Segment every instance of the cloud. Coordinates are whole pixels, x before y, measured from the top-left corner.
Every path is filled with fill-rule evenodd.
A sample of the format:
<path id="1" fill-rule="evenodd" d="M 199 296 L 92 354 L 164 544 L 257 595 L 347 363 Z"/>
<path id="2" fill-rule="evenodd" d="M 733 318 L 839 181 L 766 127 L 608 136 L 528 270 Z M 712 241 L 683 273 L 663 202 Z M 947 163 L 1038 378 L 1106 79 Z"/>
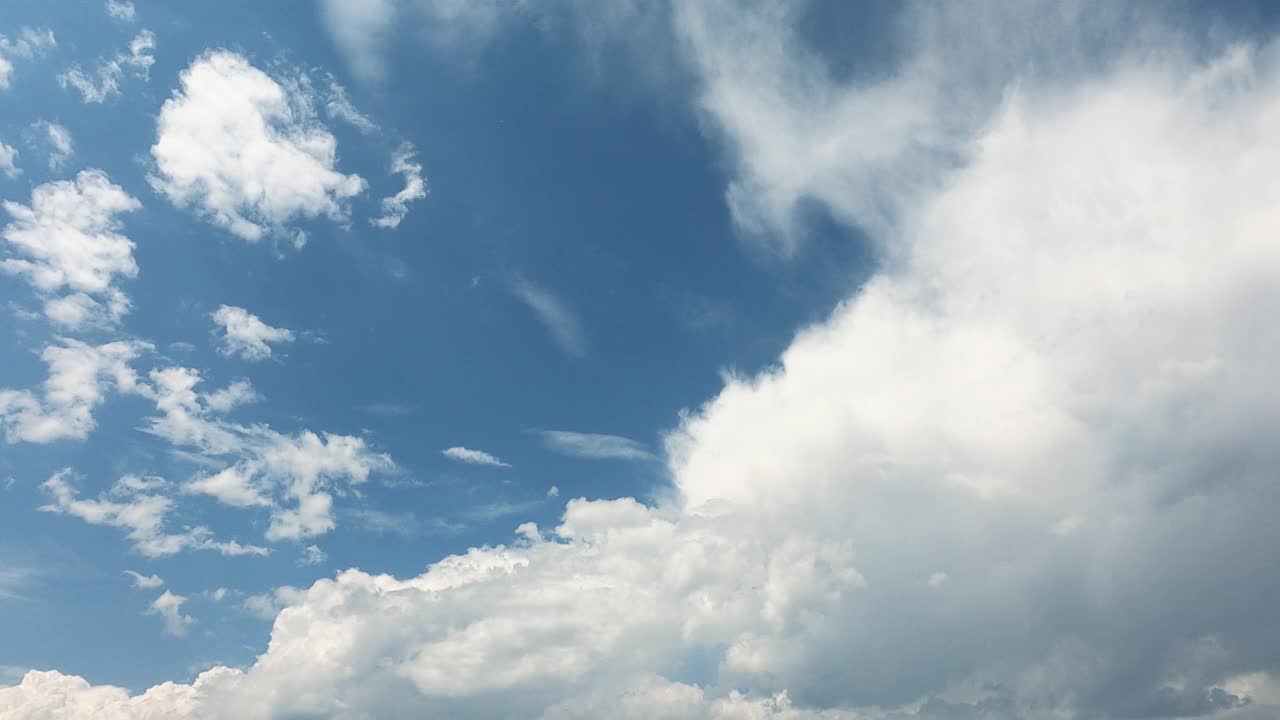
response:
<path id="1" fill-rule="evenodd" d="M 348 96 L 346 88 L 337 81 L 333 76 L 329 74 L 327 78 L 328 84 L 328 95 L 325 105 L 326 113 L 330 118 L 342 120 L 357 128 L 362 132 L 368 134 L 378 130 L 378 125 L 366 115 L 360 112 L 354 105 Z"/>
<path id="2" fill-rule="evenodd" d="M 38 31 L 28 27 L 24 27 L 16 40 L 12 40 L 0 33 L 0 91 L 11 87 L 13 67 L 13 58 L 28 60 L 42 56 L 51 48 L 56 46 L 56 41 L 51 30 Z"/>
<path id="3" fill-rule="evenodd" d="M 18 152 L 15 148 L 0 141 L 0 172 L 4 172 L 5 176 L 11 179 L 15 178 L 22 174 L 22 171 L 16 164 Z"/>
<path id="4" fill-rule="evenodd" d="M 210 315 L 215 324 L 223 330 L 221 353 L 227 356 L 238 356 L 244 360 L 257 361 L 272 357 L 271 343 L 289 343 L 295 340 L 295 334 L 288 329 L 272 327 L 263 322 L 256 316 L 242 308 L 232 306 L 222 305 Z"/>
<path id="5" fill-rule="evenodd" d="M 234 541 L 223 542 L 214 540 L 210 531 L 202 526 L 190 527 L 180 533 L 165 532 L 167 517 L 174 508 L 173 500 L 159 492 L 155 485 L 138 485 L 125 475 L 108 492 L 93 500 L 80 499 L 76 490 L 66 481 L 71 469 L 64 469 L 47 479 L 41 488 L 53 499 L 51 503 L 40 507 L 41 511 L 77 517 L 89 524 L 124 529 L 136 551 L 147 557 L 164 557 L 189 549 L 213 550 L 228 556 L 268 554 L 265 548 L 242 545 Z"/>
<path id="6" fill-rule="evenodd" d="M 377 81 L 385 78 L 386 66 L 383 47 L 393 27 L 397 15 L 396 0 L 323 0 L 320 4 L 321 19 L 356 75 L 367 81 Z"/>
<path id="7" fill-rule="evenodd" d="M 107 0 L 105 6 L 107 14 L 114 19 L 126 22 L 133 22 L 135 19 L 135 8 L 132 2 L 128 0 Z"/>
<path id="8" fill-rule="evenodd" d="M 299 565 L 306 566 L 318 565 L 327 561 L 328 555 L 315 544 L 304 547 L 302 557 L 297 561 Z"/>
<path id="9" fill-rule="evenodd" d="M 510 292 L 529 307 L 540 322 L 551 332 L 554 339 L 564 352 L 574 357 L 583 357 L 586 352 L 586 340 L 579 321 L 576 316 L 562 301 L 547 290 L 523 278 L 518 278 L 509 285 Z"/>
<path id="10" fill-rule="evenodd" d="M 51 171 L 58 171 L 75 153 L 73 140 L 68 130 L 60 124 L 41 120 L 32 124 L 32 128 L 42 133 L 45 140 L 51 149 L 48 158 L 48 166 Z"/>
<path id="11" fill-rule="evenodd" d="M 107 391 L 113 389 L 122 393 L 138 393 L 137 376 L 128 363 L 147 347 L 138 343 L 120 341 L 94 346 L 73 340 L 64 340 L 61 346 L 50 345 L 40 354 L 50 371 L 43 384 L 41 397 L 28 390 L 0 389 L 0 424 L 4 429 L 6 442 L 48 443 L 60 439 L 84 439 L 95 426 L 93 410 L 104 401 Z"/>
<path id="12" fill-rule="evenodd" d="M 226 413 L 241 405 L 257 402 L 261 398 L 247 379 L 237 379 L 224 388 L 204 394 L 203 398 L 206 406 L 211 412 Z"/>
<path id="13" fill-rule="evenodd" d="M 154 188 L 177 206 L 192 208 L 209 221 L 250 242 L 269 236 L 287 238 L 300 248 L 306 235 L 291 223 L 321 217 L 344 223 L 348 215 L 346 201 L 365 190 L 365 181 L 357 175 L 345 175 L 335 169 L 338 147 L 332 134 L 315 120 L 306 83 L 281 84 L 235 53 L 220 50 L 199 57 L 180 76 L 181 87 L 164 103 L 157 121 L 157 143 L 150 149 L 157 169 L 149 178 Z"/>
<path id="14" fill-rule="evenodd" d="M 137 77 L 149 79 L 149 71 L 154 62 L 153 52 L 156 46 L 155 35 L 151 31 L 144 29 L 131 41 L 128 54 L 121 53 L 111 58 L 100 58 L 96 66 L 96 80 L 84 71 L 80 65 L 76 64 L 66 71 L 58 75 L 58 84 L 65 89 L 69 87 L 80 92 L 83 102 L 100 104 L 110 97 L 121 94 L 119 85 L 127 69 L 131 68 Z"/>
<path id="15" fill-rule="evenodd" d="M 0 690 L 0 708 L 24 716 L 63 710 L 110 720 L 128 717 L 611 717 L 956 720 L 975 717 L 1270 718 L 1277 710 L 1274 547 L 1278 545 L 1275 432 L 1280 413 L 1274 370 L 1280 357 L 1280 248 L 1273 240 L 1280 189 L 1271 179 L 1280 139 L 1271 129 L 1280 103 L 1280 57 L 1272 45 L 1217 52 L 1141 44 L 1118 60 L 1098 62 L 1099 44 L 1080 42 L 1097 64 L 1045 80 L 1043 62 L 1081 57 L 1057 38 L 1080 21 L 1068 6 L 909 9 L 905 67 L 847 79 L 831 72 L 788 32 L 797 20 L 771 5 L 732 9 L 701 2 L 677 7 L 679 28 L 704 82 L 702 103 L 734 154 L 737 222 L 804 240 L 797 212 L 802 197 L 825 205 L 839 224 L 873 230 L 886 258 L 884 269 L 824 319 L 798 334 L 774 367 L 753 376 L 729 376 L 715 398 L 684 414 L 665 444 L 673 496 L 654 508 L 629 499 L 569 501 L 559 526 L 546 534 L 526 524 L 510 546 L 475 547 L 405 579 L 350 569 L 270 606 L 276 618 L 267 650 L 245 669 L 214 667 L 189 684 L 163 684 L 137 695 L 56 673 L 28 673 L 18 687 Z M 933 56 L 946 39 L 985 58 Z M 1148 41 L 1142 25 L 1115 23 L 1123 37 Z M 1065 536 L 1048 530 L 1073 515 L 1085 520 Z M 902 110 L 933 94 L 959 102 Z M 882 157 L 868 138 L 885 131 Z"/>
<path id="16" fill-rule="evenodd" d="M 484 465 L 500 467 L 512 467 L 493 455 L 483 451 L 475 450 L 462 447 L 451 447 L 442 451 L 443 455 L 457 461 L 472 464 Z"/>
<path id="17" fill-rule="evenodd" d="M 0 271 L 24 277 L 45 300 L 44 310 L 47 318 L 57 326 L 73 330 L 89 325 L 105 326 L 117 323 L 130 307 L 129 298 L 114 284 L 117 277 L 131 278 L 137 275 L 138 268 L 133 256 L 134 243 L 121 233 L 120 215 L 138 210 L 142 205 L 98 169 L 79 172 L 74 180 L 49 182 L 38 186 L 32 191 L 30 207 L 10 200 L 2 203 L 11 220 L 0 232 L 11 255 L 0 261 Z"/>
<path id="18" fill-rule="evenodd" d="M 161 617 L 164 623 L 164 630 L 166 634 L 176 637 L 182 637 L 186 635 L 190 625 L 194 624 L 195 620 L 191 616 L 182 614 L 181 609 L 187 597 L 177 595 L 166 589 L 152 604 L 147 613 Z"/>
<path id="19" fill-rule="evenodd" d="M 553 485 L 547 490 L 546 497 L 551 498 L 558 497 L 560 493 L 558 486 Z"/>
<path id="20" fill-rule="evenodd" d="M 131 577 L 132 585 L 135 589 L 156 589 L 164 585 L 164 580 L 157 575 L 153 574 L 149 576 L 143 575 L 132 570 L 124 570 L 123 573 Z"/>
<path id="21" fill-rule="evenodd" d="M 413 160 L 416 152 L 412 144 L 405 141 L 393 152 L 391 160 L 391 172 L 401 174 L 405 180 L 405 187 L 394 195 L 384 198 L 381 204 L 382 216 L 369 220 L 372 226 L 388 229 L 397 228 L 408 211 L 410 202 L 427 196 L 426 184 L 421 176 L 422 166 Z"/>
<path id="22" fill-rule="evenodd" d="M 540 430 L 535 432 L 541 436 L 548 448 L 556 452 L 573 457 L 594 459 L 649 460 L 656 457 L 640 443 L 629 438 L 613 435 L 585 433 L 557 430 Z"/>

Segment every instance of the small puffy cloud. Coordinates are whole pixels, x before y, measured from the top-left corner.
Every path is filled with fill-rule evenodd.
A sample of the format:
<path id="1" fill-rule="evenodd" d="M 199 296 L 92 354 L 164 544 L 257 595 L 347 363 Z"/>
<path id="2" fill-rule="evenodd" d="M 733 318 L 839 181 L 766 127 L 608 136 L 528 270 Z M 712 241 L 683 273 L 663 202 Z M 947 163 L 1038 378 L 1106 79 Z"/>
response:
<path id="1" fill-rule="evenodd" d="M 159 616 L 163 620 L 165 633 L 175 637 L 185 636 L 190 625 L 194 624 L 194 618 L 181 612 L 182 605 L 186 602 L 186 597 L 177 595 L 166 589 L 151 605 L 146 614 Z"/>
<path id="2" fill-rule="evenodd" d="M 632 439 L 615 435 L 586 433 L 558 430 L 541 430 L 537 432 L 549 449 L 568 456 L 589 459 L 651 460 L 656 457 L 642 444 Z"/>
<path id="3" fill-rule="evenodd" d="M 455 446 L 442 451 L 443 455 L 457 461 L 472 464 L 500 467 L 510 467 L 510 465 L 492 454 L 478 450 Z"/>
<path id="4" fill-rule="evenodd" d="M 129 0 L 107 0 L 105 6 L 107 14 L 114 19 L 126 22 L 130 22 L 134 21 L 136 13 L 133 3 Z"/>
<path id="5" fill-rule="evenodd" d="M 567 305 L 548 290 L 522 277 L 509 284 L 509 291 L 532 310 L 535 316 L 551 333 L 556 342 L 566 354 L 576 357 L 583 357 L 586 352 L 586 339 L 577 317 Z"/>
<path id="6" fill-rule="evenodd" d="M 130 576 L 133 587 L 137 589 L 156 589 L 164 585 L 164 580 L 159 576 L 154 574 L 147 576 L 132 570 L 124 570 L 123 574 Z"/>
<path id="7" fill-rule="evenodd" d="M 304 547 L 302 554 L 297 563 L 302 566 L 310 566 L 322 564 L 328 559 L 328 555 L 315 544 Z"/>
<path id="8" fill-rule="evenodd" d="M 421 176 L 422 166 L 414 160 L 416 152 L 412 144 L 405 141 L 393 152 L 391 160 L 391 172 L 402 175 L 406 186 L 394 195 L 384 198 L 381 203 L 382 216 L 370 220 L 371 224 L 376 227 L 391 229 L 397 228 L 409 210 L 409 203 L 427 196 L 425 182 Z"/>
<path id="9" fill-rule="evenodd" d="M 547 491 L 546 496 L 549 498 L 554 498 L 559 496 L 560 492 L 558 486 L 552 485 Z"/>
<path id="10" fill-rule="evenodd" d="M 45 183 L 33 189 L 30 206 L 7 200 L 2 206 L 12 219 L 0 232 L 9 253 L 0 263 L 0 270 L 24 277 L 45 300 L 45 314 L 55 325 L 73 330 L 86 325 L 107 325 L 118 321 L 131 307 L 128 298 L 114 283 L 118 277 L 130 278 L 136 276 L 138 268 L 133 256 L 134 243 L 120 232 L 122 225 L 119 215 L 138 210 L 142 205 L 98 169 L 79 172 L 75 179 Z"/>
<path id="11" fill-rule="evenodd" d="M 7 89 L 11 84 L 14 59 L 32 59 L 43 55 L 48 49 L 56 46 L 56 41 L 51 30 L 38 31 L 28 27 L 24 27 L 16 39 L 12 40 L 0 33 L 0 90 Z"/>
<path id="12" fill-rule="evenodd" d="M 203 395 L 204 403 L 210 411 L 218 413 L 226 413 L 239 406 L 256 402 L 260 397 L 248 379 L 237 379 L 226 387 Z"/>
<path id="13" fill-rule="evenodd" d="M 272 327 L 244 309 L 239 307 L 223 305 L 210 315 L 216 325 L 222 329 L 222 345 L 219 352 L 227 356 L 238 356 L 243 359 L 253 361 L 268 359 L 272 356 L 271 343 L 286 343 L 295 341 L 295 334 L 288 329 Z"/>
<path id="14" fill-rule="evenodd" d="M 252 469 L 244 465 L 238 464 L 226 468 L 214 474 L 192 480 L 183 486 L 183 491 L 192 494 L 201 494 L 214 497 L 224 504 L 235 507 L 269 507 L 273 504 L 265 489 L 258 487 Z"/>
<path id="15" fill-rule="evenodd" d="M 135 393 L 139 391 L 137 377 L 128 364 L 147 346 L 130 342 L 120 341 L 94 346 L 73 340 L 65 340 L 63 345 L 46 347 L 41 354 L 50 371 L 39 395 L 28 390 L 0 389 L 0 422 L 7 442 L 47 443 L 60 439 L 84 439 L 95 426 L 93 410 L 103 402 L 110 388 L 122 393 Z"/>
<path id="16" fill-rule="evenodd" d="M 0 172 L 9 178 L 15 178 L 22 174 L 22 170 L 17 166 L 16 161 L 19 153 L 15 148 L 0 141 Z"/>
<path id="17" fill-rule="evenodd" d="M 91 76 L 78 63 L 57 77 L 60 87 L 76 89 L 81 95 L 83 102 L 100 104 L 110 97 L 120 94 L 120 82 L 129 68 L 138 77 L 149 79 L 149 69 L 154 64 L 155 34 L 145 28 L 131 42 L 127 53 L 120 53 L 113 57 L 99 59 L 94 72 Z"/>
<path id="18" fill-rule="evenodd" d="M 212 550 L 228 556 L 267 554 L 266 548 L 242 545 L 234 541 L 216 541 L 209 530 L 202 526 L 190 527 L 179 533 L 166 532 L 167 519 L 174 507 L 174 501 L 157 491 L 154 484 L 139 484 L 124 477 L 107 492 L 95 499 L 82 499 L 68 481 L 70 469 L 65 469 L 50 477 L 42 486 L 53 502 L 40 507 L 42 511 L 76 517 L 89 524 L 123 529 L 136 551 L 147 557 L 169 556 L 188 549 Z"/>
<path id="19" fill-rule="evenodd" d="M 149 177 L 153 187 L 177 206 L 195 209 L 197 213 L 248 242 L 268 236 L 285 237 L 299 247 L 306 241 L 303 232 L 289 225 L 297 220 L 324 217 L 344 223 L 348 216 L 346 201 L 365 190 L 365 181 L 357 175 L 346 175 L 336 170 L 337 143 L 330 131 L 315 120 L 307 83 L 281 84 L 236 53 L 218 50 L 196 59 L 180 76 L 181 87 L 164 103 L 157 121 L 157 141 L 151 149 L 156 171 Z"/>

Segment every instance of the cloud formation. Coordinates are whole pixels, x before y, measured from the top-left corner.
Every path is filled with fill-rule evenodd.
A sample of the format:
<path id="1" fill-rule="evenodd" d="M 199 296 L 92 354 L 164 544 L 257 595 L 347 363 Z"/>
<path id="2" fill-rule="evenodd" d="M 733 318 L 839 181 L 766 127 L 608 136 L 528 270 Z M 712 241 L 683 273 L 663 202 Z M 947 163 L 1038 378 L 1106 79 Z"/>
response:
<path id="1" fill-rule="evenodd" d="M 50 371 L 39 395 L 29 390 L 0 389 L 0 421 L 7 442 L 47 443 L 61 439 L 84 439 L 96 425 L 93 414 L 95 408 L 102 403 L 110 390 L 128 394 L 140 392 L 137 375 L 128 364 L 148 346 L 126 341 L 118 341 L 95 346 L 69 339 L 43 349 L 41 356 Z"/>
<path id="2" fill-rule="evenodd" d="M 426 197 L 427 193 L 425 182 L 421 176 L 422 166 L 414 161 L 416 151 L 411 143 L 404 142 L 392 153 L 390 171 L 402 175 L 405 181 L 405 187 L 394 195 L 384 198 L 381 203 L 382 216 L 369 220 L 373 226 L 388 229 L 397 228 L 408 211 L 410 202 Z"/>
<path id="3" fill-rule="evenodd" d="M 614 435 L 556 430 L 540 430 L 536 433 L 541 436 L 548 448 L 556 452 L 573 457 L 589 459 L 649 460 L 656 459 L 654 455 L 639 442 L 629 438 Z"/>
<path id="4" fill-rule="evenodd" d="M 509 284 L 509 290 L 515 297 L 528 306 L 535 316 L 550 332 L 555 341 L 566 354 L 575 357 L 583 357 L 586 353 L 586 339 L 578 318 L 566 304 L 548 290 L 522 277 L 519 277 Z"/>
<path id="5" fill-rule="evenodd" d="M 0 90 L 8 89 L 11 85 L 14 66 L 13 59 L 19 59 L 28 60 L 42 56 L 51 48 L 56 46 L 56 41 L 51 30 L 40 31 L 24 26 L 16 40 L 12 40 L 0 33 Z"/>
<path id="6" fill-rule="evenodd" d="M 144 28 L 131 42 L 128 53 L 121 53 L 111 58 L 103 58 L 98 61 L 95 72 L 96 80 L 88 74 L 77 64 L 57 76 L 59 85 L 64 88 L 72 88 L 80 92 L 83 102 L 102 104 L 106 99 L 121 94 L 119 85 L 128 68 L 138 77 L 149 79 L 149 69 L 155 63 L 153 53 L 156 43 L 154 33 Z"/>
<path id="7" fill-rule="evenodd" d="M 508 463 L 504 462 L 497 457 L 487 452 L 457 446 L 448 448 L 442 451 L 443 455 L 457 461 L 465 463 L 501 467 L 511 467 Z"/>
<path id="8" fill-rule="evenodd" d="M 130 300 L 114 283 L 118 277 L 133 278 L 139 270 L 133 256 L 134 243 L 120 232 L 122 225 L 119 216 L 139 209 L 141 204 L 97 169 L 79 172 L 74 180 L 45 183 L 33 189 L 30 206 L 7 200 L 2 206 L 11 218 L 0 234 L 11 254 L 0 261 L 0 270 L 23 277 L 45 301 L 44 310 L 49 320 L 61 328 L 72 330 L 88 325 L 109 325 L 118 322 L 130 307 Z"/>
<path id="9" fill-rule="evenodd" d="M 177 206 L 191 208 L 207 220 L 252 243 L 268 236 L 287 239 L 299 248 L 305 243 L 305 234 L 294 222 L 323 217 L 342 223 L 348 219 L 347 201 L 365 190 L 366 182 L 356 174 L 346 175 L 337 170 L 337 142 L 331 133 L 316 120 L 305 87 L 297 83 L 281 84 L 234 52 L 215 51 L 198 58 L 180 75 L 180 88 L 164 103 L 157 121 L 157 140 L 151 150 L 156 172 L 149 178 L 154 188 Z"/>
<path id="10" fill-rule="evenodd" d="M 271 343 L 292 343 L 296 337 L 292 331 L 267 325 L 259 318 L 243 308 L 232 306 L 222 305 L 210 315 L 216 326 L 222 330 L 220 352 L 227 356 L 236 356 L 249 361 L 258 361 L 271 358 L 273 353 Z"/>

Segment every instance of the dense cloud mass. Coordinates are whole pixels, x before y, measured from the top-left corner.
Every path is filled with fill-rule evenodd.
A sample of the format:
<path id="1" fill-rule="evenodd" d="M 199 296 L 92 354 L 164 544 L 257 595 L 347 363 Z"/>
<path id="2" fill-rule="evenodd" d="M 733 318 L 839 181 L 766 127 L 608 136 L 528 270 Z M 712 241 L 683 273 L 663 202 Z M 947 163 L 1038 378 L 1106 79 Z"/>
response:
<path id="1" fill-rule="evenodd" d="M 0 718 L 195 718 L 402 717 L 962 719 L 977 718 L 1271 718 L 1280 712 L 1280 585 L 1276 426 L 1280 426 L 1280 326 L 1280 185 L 1273 178 L 1280 155 L 1280 53 L 1274 45 L 1240 44 L 1207 55 L 1138 46 L 1087 72 L 1075 67 L 1044 84 L 1018 83 L 1017 62 L 981 65 L 1003 79 L 979 117 L 970 100 L 917 104 L 989 59 L 936 64 L 936 57 L 910 57 L 903 73 L 869 86 L 832 79 L 809 54 L 791 53 L 785 13 L 701 14 L 711 4 L 689 4 L 676 22 L 703 81 L 701 107 L 733 152 L 738 173 L 727 198 L 742 229 L 795 241 L 797 204 L 816 199 L 839 220 L 874 230 L 885 254 L 882 270 L 824 321 L 799 333 L 774 368 L 753 377 L 729 376 L 718 395 L 681 418 L 664 449 L 674 488 L 665 502 L 573 499 L 554 530 L 523 524 L 510 544 L 447 557 L 407 580 L 350 569 L 287 597 L 264 653 L 248 668 L 214 667 L 189 684 L 166 683 L 136 694 L 55 672 L 33 672 L 0 693 Z M 353 485 L 388 463 L 353 438 L 272 435 L 237 466 L 250 475 L 207 480 L 199 489 L 230 504 L 274 506 L 268 540 L 308 537 L 332 526 L 320 478 L 345 474 Z M 216 455 L 240 452 L 192 390 L 198 377 L 173 376 L 154 431 Z M 925 32 L 965 30 L 945 16 L 924 18 Z M 796 102 L 771 96 L 785 77 Z M 937 116 L 964 106 L 964 121 Z M 877 147 L 882 122 L 894 136 Z"/>

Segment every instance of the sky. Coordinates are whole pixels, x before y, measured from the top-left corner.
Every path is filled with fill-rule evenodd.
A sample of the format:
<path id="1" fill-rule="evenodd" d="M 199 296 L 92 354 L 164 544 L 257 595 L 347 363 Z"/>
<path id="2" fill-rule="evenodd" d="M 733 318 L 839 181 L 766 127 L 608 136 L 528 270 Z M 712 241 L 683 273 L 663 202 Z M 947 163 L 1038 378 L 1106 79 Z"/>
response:
<path id="1" fill-rule="evenodd" d="M 0 335 L 0 547 L 0 720 L 107 718 L 254 719 L 432 717 L 904 720 L 1272 718 L 1280 713 L 1280 458 L 1274 438 L 1280 423 L 1280 180 L 1280 23 L 1268 4 L 940 3 L 343 0 L 291 3 L 88 1 L 0 6 Z"/>

